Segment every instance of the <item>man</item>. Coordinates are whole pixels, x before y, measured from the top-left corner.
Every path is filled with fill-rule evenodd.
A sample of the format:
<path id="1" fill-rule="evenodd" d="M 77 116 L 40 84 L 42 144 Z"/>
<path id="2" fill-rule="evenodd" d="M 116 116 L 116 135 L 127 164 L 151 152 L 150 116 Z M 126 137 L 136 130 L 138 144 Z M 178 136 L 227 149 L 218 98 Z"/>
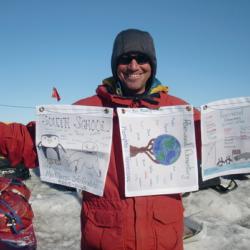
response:
<path id="1" fill-rule="evenodd" d="M 83 192 L 83 198 L 81 218 L 82 239 L 81 246 L 81 250 L 90 249 L 117 250 L 121 249 L 154 250 L 158 249 L 171 250 L 183 250 L 183 245 L 182 237 L 183 235 L 183 208 L 180 194 L 168 195 L 160 195 L 137 197 L 125 197 L 124 186 L 125 186 L 119 123 L 116 108 L 121 107 L 140 108 L 138 107 L 153 108 L 158 108 L 161 106 L 182 105 L 187 103 L 176 97 L 168 95 L 167 91 L 167 87 L 161 85 L 159 81 L 155 78 L 157 66 L 157 62 L 153 40 L 150 34 L 141 30 L 131 29 L 122 31 L 118 34 L 114 42 L 111 63 L 113 76 L 104 80 L 102 85 L 98 86 L 96 91 L 96 95 L 78 101 L 74 104 L 90 106 L 99 106 L 110 107 L 114 109 L 113 126 L 113 134 L 110 161 L 105 186 L 103 198 L 87 192 Z M 199 120 L 199 114 L 195 114 L 195 119 Z"/>
<path id="2" fill-rule="evenodd" d="M 97 95 L 89 98 L 78 101 L 76 104 L 85 105 L 94 105 L 114 108 L 115 112 L 113 126 L 113 140 L 109 168 L 103 197 L 97 197 L 84 191 L 83 199 L 82 216 L 82 249 L 136 249 L 140 250 L 155 249 L 169 249 L 176 250 L 183 249 L 182 234 L 183 236 L 183 209 L 180 195 L 165 195 L 142 197 L 126 198 L 124 195 L 124 175 L 119 127 L 118 120 L 115 107 L 128 107 L 135 108 L 139 107 L 156 108 L 163 106 L 187 104 L 186 102 L 167 94 L 167 88 L 161 85 L 155 77 L 157 65 L 155 50 L 153 40 L 149 33 L 133 29 L 129 29 L 118 34 L 114 42 L 111 65 L 113 77 L 104 80 L 102 85 L 97 88 Z"/>

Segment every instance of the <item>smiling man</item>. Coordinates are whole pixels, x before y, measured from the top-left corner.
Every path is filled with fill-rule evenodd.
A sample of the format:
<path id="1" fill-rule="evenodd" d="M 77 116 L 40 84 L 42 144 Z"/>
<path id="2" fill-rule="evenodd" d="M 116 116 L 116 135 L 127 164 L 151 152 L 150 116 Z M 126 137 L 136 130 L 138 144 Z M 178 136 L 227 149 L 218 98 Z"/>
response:
<path id="1" fill-rule="evenodd" d="M 124 190 L 124 170 L 119 125 L 116 112 L 116 107 L 145 108 L 154 109 L 162 106 L 181 105 L 186 104 L 186 102 L 178 98 L 168 94 L 168 88 L 162 85 L 155 77 L 157 65 L 156 54 L 152 36 L 147 32 L 135 29 L 128 29 L 119 33 L 115 39 L 112 52 L 111 65 L 113 76 L 104 80 L 102 85 L 98 86 L 96 93 L 97 95 L 75 102 L 79 105 L 87 105 L 111 107 L 114 108 L 113 133 L 111 155 L 107 177 L 103 197 L 98 197 L 87 192 L 83 192 L 82 222 L 82 249 L 99 249 L 108 250 L 112 249 L 116 250 L 120 249 L 153 250 L 183 250 L 183 208 L 180 194 L 166 195 L 159 195 L 139 197 L 125 197 Z"/>
<path id="2" fill-rule="evenodd" d="M 103 196 L 100 197 L 85 191 L 83 193 L 81 220 L 82 239 L 81 246 L 83 250 L 183 250 L 183 208 L 180 194 L 144 196 L 140 197 L 125 197 L 125 180 L 119 124 L 116 108 L 119 107 L 156 109 L 162 106 L 183 105 L 187 102 L 168 94 L 168 88 L 162 85 L 155 77 L 157 65 L 156 55 L 152 36 L 147 32 L 135 29 L 128 29 L 119 33 L 114 42 L 111 61 L 112 77 L 105 79 L 102 84 L 97 87 L 96 95 L 79 100 L 75 104 L 80 105 L 110 107 L 114 109 L 112 142 L 110 158 Z M 29 159 L 29 166 L 35 166 L 36 161 L 35 157 L 31 158 L 18 149 L 26 148 L 33 152 L 35 142 L 31 143 L 24 139 L 18 141 L 18 148 L 9 151 L 9 148 L 18 136 L 12 131 L 0 134 L 0 153 L 6 157 L 15 156 L 18 161 Z M 23 132 L 19 132 L 19 138 L 24 132 L 28 135 L 28 128 L 20 125 Z M 195 120 L 199 121 L 199 114 L 195 114 Z M 14 152 L 10 156 L 8 152 Z"/>
<path id="3" fill-rule="evenodd" d="M 146 55 L 132 52 L 133 53 L 128 53 L 121 56 L 118 61 L 117 72 L 117 76 L 120 80 L 123 89 L 125 94 L 129 94 L 132 96 L 138 94 L 142 94 L 144 93 L 146 89 L 146 85 L 151 75 L 151 69 L 150 60 Z"/>
<path id="4" fill-rule="evenodd" d="M 121 91 L 120 94 L 127 96 L 132 96 L 146 94 L 146 92 L 151 86 L 153 80 L 155 76 L 157 63 L 155 50 L 153 40 L 149 33 L 133 29 L 120 32 L 116 38 L 114 43 L 112 56 L 111 63 L 112 71 L 114 79 L 117 80 L 116 87 Z"/>

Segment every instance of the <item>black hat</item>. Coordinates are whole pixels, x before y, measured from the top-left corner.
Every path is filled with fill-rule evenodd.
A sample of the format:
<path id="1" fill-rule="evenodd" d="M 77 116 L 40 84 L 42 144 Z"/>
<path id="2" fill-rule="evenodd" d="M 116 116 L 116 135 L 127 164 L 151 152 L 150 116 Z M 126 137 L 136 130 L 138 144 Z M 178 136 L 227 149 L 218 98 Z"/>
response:
<path id="1" fill-rule="evenodd" d="M 151 66 L 152 68 L 152 74 L 150 78 L 151 80 L 155 77 L 157 65 L 157 62 L 155 49 L 153 39 L 149 33 L 147 32 L 136 29 L 126 29 L 128 30 L 121 31 L 116 37 L 113 46 L 113 50 L 112 54 L 111 63 L 112 72 L 114 77 L 117 78 L 117 66 L 118 60 L 120 56 L 126 53 L 133 52 L 142 53 L 149 57 Z"/>

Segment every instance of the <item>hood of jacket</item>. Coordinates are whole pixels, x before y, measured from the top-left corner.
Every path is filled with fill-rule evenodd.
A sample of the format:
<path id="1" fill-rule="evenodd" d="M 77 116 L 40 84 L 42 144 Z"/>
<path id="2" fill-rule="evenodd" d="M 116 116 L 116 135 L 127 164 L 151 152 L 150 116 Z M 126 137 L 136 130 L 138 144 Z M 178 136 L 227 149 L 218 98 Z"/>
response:
<path id="1" fill-rule="evenodd" d="M 104 79 L 102 85 L 97 86 L 96 94 L 106 102 L 111 104 L 107 106 L 135 107 L 158 108 L 159 106 L 160 101 L 163 96 L 166 96 L 168 92 L 168 87 L 161 84 L 159 80 L 155 78 L 152 84 L 150 89 L 145 94 L 141 95 L 131 96 L 132 97 L 123 96 L 121 88 L 119 84 L 120 83 L 117 83 L 113 77 L 109 77 L 109 78 Z"/>

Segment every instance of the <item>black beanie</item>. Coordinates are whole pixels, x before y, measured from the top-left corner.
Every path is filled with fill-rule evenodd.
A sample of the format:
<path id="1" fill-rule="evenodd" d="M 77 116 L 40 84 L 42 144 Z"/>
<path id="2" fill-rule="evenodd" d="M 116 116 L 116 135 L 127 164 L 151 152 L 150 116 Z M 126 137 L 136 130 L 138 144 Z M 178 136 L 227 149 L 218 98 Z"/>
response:
<path id="1" fill-rule="evenodd" d="M 111 66 L 113 75 L 116 80 L 117 76 L 117 65 L 119 57 L 125 53 L 134 52 L 142 53 L 148 56 L 150 60 L 150 62 L 152 69 L 152 74 L 150 78 L 151 80 L 155 77 L 157 65 L 156 54 L 153 39 L 149 33 L 147 32 L 136 29 L 126 29 L 128 30 L 121 31 L 116 37 L 113 45 L 113 49 L 111 61 Z"/>

